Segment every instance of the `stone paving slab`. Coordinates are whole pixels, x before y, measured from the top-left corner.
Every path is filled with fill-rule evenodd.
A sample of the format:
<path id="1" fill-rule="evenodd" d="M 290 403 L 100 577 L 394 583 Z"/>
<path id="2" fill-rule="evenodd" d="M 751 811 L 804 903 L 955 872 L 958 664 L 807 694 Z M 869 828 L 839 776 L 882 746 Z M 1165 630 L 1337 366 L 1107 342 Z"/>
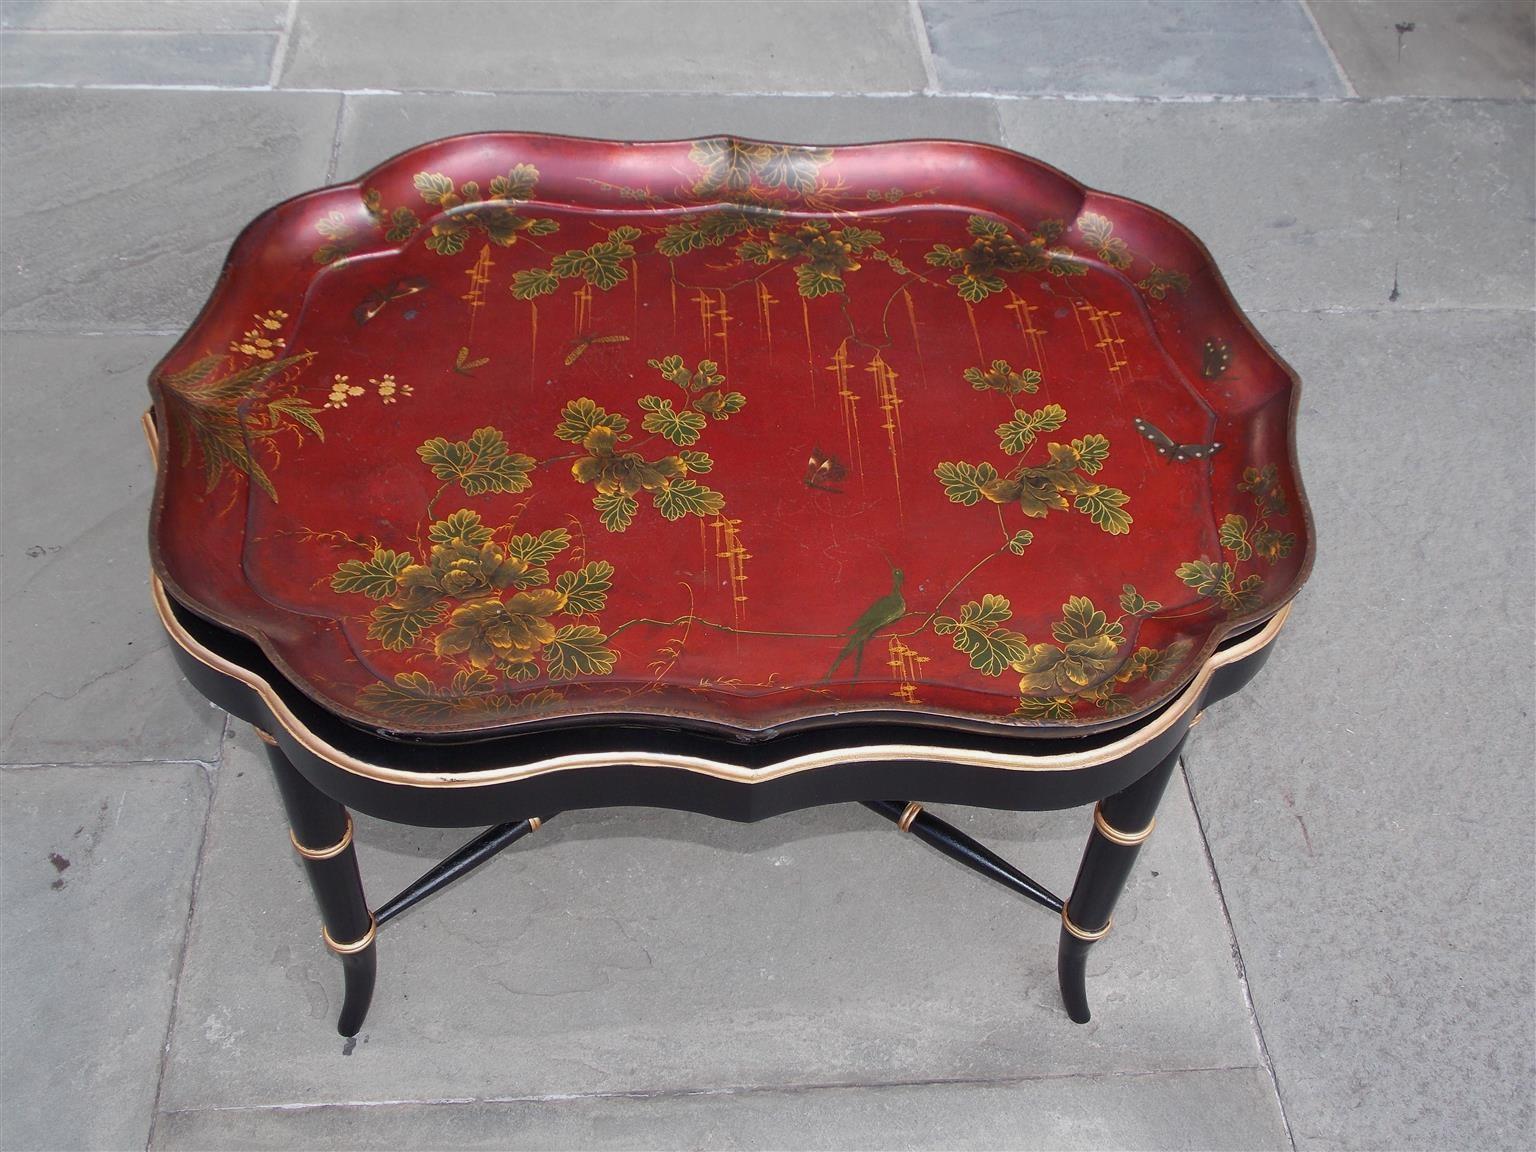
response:
<path id="1" fill-rule="evenodd" d="M 897 97 L 887 98 L 622 95 L 583 93 L 567 95 L 479 96 L 420 95 L 348 96 L 338 152 L 337 179 L 350 179 L 399 151 L 448 135 L 479 131 L 531 131 L 625 139 L 672 139 L 729 134 L 795 143 L 841 143 L 854 141 L 935 137 L 999 143 L 1001 134 L 991 101 L 957 98 Z"/>
<path id="2" fill-rule="evenodd" d="M 563 815 L 477 875 L 391 924 L 381 936 L 379 992 L 364 1032 L 349 1046 L 334 1034 L 341 972 L 320 946 L 318 924 L 253 735 L 241 730 L 227 743 L 162 1100 L 166 1109 L 640 1092 L 1248 1067 L 1260 1061 L 1186 794 L 1177 788 L 1132 879 L 1111 940 L 1095 949 L 1088 968 L 1095 1022 L 1073 1026 L 1059 1004 L 1054 971 L 1057 919 L 906 839 L 865 809 L 839 805 L 749 826 L 654 810 L 610 810 Z M 1088 813 L 1018 814 L 956 810 L 959 824 L 1049 883 L 1066 888 L 1088 829 Z M 413 830 L 359 818 L 357 836 L 366 884 L 376 904 L 469 837 L 466 831 Z"/>
<path id="3" fill-rule="evenodd" d="M 173 3 L 138 0 L 0 0 L 0 28 L 19 29 L 135 31 L 277 31 L 285 25 L 288 0 L 179 0 Z"/>
<path id="4" fill-rule="evenodd" d="M 100 330 L 168 330 L 186 327 L 207 298 L 233 238 L 256 214 L 280 200 L 325 182 L 340 96 L 319 94 L 32 89 L 5 92 L 6 114 L 0 124 L 0 231 L 7 237 L 6 278 L 0 290 L 0 329 Z"/>
<path id="5" fill-rule="evenodd" d="M 70 33 L 7 31 L 0 39 L 0 81 L 7 85 L 49 84 L 64 85 L 93 84 L 259 86 L 267 85 L 278 40 L 276 33 L 237 33 L 217 35 L 171 32 L 147 32 L 128 37 L 114 32 L 78 32 Z"/>
<path id="6" fill-rule="evenodd" d="M 201 836 L 207 812 L 209 785 L 199 765 L 159 765 L 0 769 L 0 897 L 5 917 L 0 947 L 0 1148 L 142 1147 L 147 1139 Z"/>
<path id="7" fill-rule="evenodd" d="M 0 651 L 0 762 L 110 762 L 138 759 L 217 759 L 224 717 L 184 683 L 149 597 L 146 535 L 153 473 L 138 419 L 148 405 L 147 374 L 172 341 L 167 337 L 95 337 L 9 333 L 0 343 L 0 556 Z"/>
<path id="8" fill-rule="evenodd" d="M 941 88 L 961 92 L 1179 97 L 1195 94 L 1259 96 L 1335 96 L 1346 92 L 1326 49 L 1298 0 L 1271 0 L 1265 3 L 1213 3 L 1208 0 L 1099 0 L 1087 5 L 1074 0 L 924 0 L 921 7 Z"/>
<path id="9" fill-rule="evenodd" d="M 1129 104 L 1108 102 L 1014 101 L 1000 104 L 1005 145 L 1048 161 L 1091 186 L 1143 200 L 1174 215 L 1206 242 L 1243 308 L 1306 311 L 1342 307 L 1530 307 L 1533 301 L 1533 220 L 1536 216 L 1536 108 L 1526 105 L 1456 102 Z"/>
<path id="10" fill-rule="evenodd" d="M 1271 1083 L 1261 1068 L 1132 1075 L 1056 1077 L 1015 1083 L 848 1087 L 794 1092 L 776 1091 L 490 1103 L 270 1110 L 199 1111 L 161 1114 L 154 1147 L 168 1149 L 410 1148 L 441 1147 L 488 1149 L 846 1149 L 850 1148 L 957 1149 L 1289 1149 Z"/>
<path id="11" fill-rule="evenodd" d="M 1450 97 L 1529 99 L 1536 95 L 1536 7 L 1527 0 L 1330 0 L 1311 5 L 1316 20 L 1357 93 L 1365 97 L 1406 95 Z"/>
<path id="12" fill-rule="evenodd" d="M 282 86 L 475 91 L 581 90 L 897 92 L 923 91 L 926 76 L 909 5 L 887 0 L 841 0 L 837 3 L 795 3 L 782 0 L 713 4 L 660 0 L 639 4 L 563 0 L 557 4 L 491 4 L 407 6 L 374 0 L 307 0 L 299 6 Z"/>
<path id="13" fill-rule="evenodd" d="M 1531 908 L 1536 904 L 1532 699 L 1533 578 L 1532 445 L 1536 440 L 1532 315 L 1514 314 L 1268 316 L 1265 331 L 1304 376 L 1300 447 L 1320 539 L 1316 570 L 1261 681 L 1212 713 L 1190 744 L 1186 761 L 1298 1148 L 1530 1148 L 1536 1140 Z M 1453 445 L 1476 446 L 1474 467 Z"/>

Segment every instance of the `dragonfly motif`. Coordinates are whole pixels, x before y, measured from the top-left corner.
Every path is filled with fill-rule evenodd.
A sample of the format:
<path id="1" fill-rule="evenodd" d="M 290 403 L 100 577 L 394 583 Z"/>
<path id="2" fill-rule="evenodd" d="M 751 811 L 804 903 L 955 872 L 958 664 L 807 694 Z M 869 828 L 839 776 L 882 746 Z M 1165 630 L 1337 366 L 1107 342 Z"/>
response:
<path id="1" fill-rule="evenodd" d="M 1155 426 L 1140 418 L 1136 418 L 1133 423 L 1140 434 L 1154 445 L 1158 454 L 1172 461 L 1197 460 L 1206 459 L 1222 448 L 1222 443 L 1218 441 L 1207 444 L 1179 444 Z"/>
<path id="2" fill-rule="evenodd" d="M 473 360 L 469 359 L 469 346 L 461 346 L 457 354 L 454 369 L 457 373 L 468 376 L 472 374 L 474 370 L 489 363 L 489 357 L 480 357 Z"/>
<path id="3" fill-rule="evenodd" d="M 425 278 L 412 276 L 396 280 L 392 284 L 371 290 L 356 307 L 352 315 L 359 326 L 366 324 L 377 316 L 389 303 L 417 294 L 429 286 L 429 282 Z"/>
<path id="4" fill-rule="evenodd" d="M 631 338 L 626 335 L 613 334 L 605 335 L 579 337 L 569 345 L 570 349 L 564 360 L 566 367 L 574 364 L 585 352 L 591 345 L 602 345 L 626 342 Z"/>

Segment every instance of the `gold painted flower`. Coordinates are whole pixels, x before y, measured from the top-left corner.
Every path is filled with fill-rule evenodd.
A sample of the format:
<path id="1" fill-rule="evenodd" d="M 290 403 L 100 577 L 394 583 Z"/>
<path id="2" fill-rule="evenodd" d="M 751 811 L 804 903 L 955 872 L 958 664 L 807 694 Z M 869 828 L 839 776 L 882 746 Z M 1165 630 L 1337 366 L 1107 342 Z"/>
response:
<path id="1" fill-rule="evenodd" d="M 261 360 L 271 360 L 286 347 L 286 341 L 280 336 L 266 334 L 278 331 L 289 315 L 281 310 L 270 310 L 264 314 L 253 314 L 255 326 L 244 333 L 242 338 L 231 342 L 229 346 L 230 351 Z"/>
<path id="2" fill-rule="evenodd" d="M 435 640 L 435 650 L 438 657 L 465 654 L 476 668 L 485 668 L 495 663 L 526 664 L 531 662 L 541 649 L 555 639 L 557 629 L 547 618 L 560 608 L 564 596 L 553 589 L 545 588 L 517 593 L 507 601 L 477 601 L 454 610 L 447 627 Z"/>
<path id="3" fill-rule="evenodd" d="M 365 391 L 362 387 L 349 384 L 349 376 L 338 374 L 334 376 L 326 408 L 343 408 L 347 406 L 350 398 L 362 395 Z"/>
<path id="4" fill-rule="evenodd" d="M 399 384 L 393 374 L 386 373 L 379 379 L 370 378 L 369 382 L 374 385 L 381 400 L 385 404 L 391 404 L 396 402 L 398 396 L 410 396 L 414 390 L 410 384 Z"/>
<path id="5" fill-rule="evenodd" d="M 489 596 L 510 586 L 531 567 L 524 561 L 508 555 L 499 544 L 487 543 L 477 547 L 460 541 L 432 546 L 427 565 L 410 565 L 400 575 L 400 587 L 405 597 L 429 602 L 442 595 L 465 599 Z"/>
<path id="6" fill-rule="evenodd" d="M 593 484 L 599 493 L 631 496 L 642 490 L 657 491 L 673 480 L 683 477 L 686 471 L 680 457 L 670 455 L 652 463 L 636 452 L 615 453 L 620 433 L 611 427 L 601 424 L 591 429 L 581 442 L 590 455 L 575 462 L 572 469 L 573 476 L 580 482 Z"/>
<path id="7" fill-rule="evenodd" d="M 1073 596 L 1063 607 L 1063 618 L 1051 627 L 1059 646 L 1041 643 L 1031 645 L 1028 654 L 1013 664 L 1021 672 L 1020 693 L 1026 696 L 1070 696 L 1079 694 L 1107 679 L 1119 665 L 1119 649 L 1124 639 L 1123 626 L 1112 621 L 1086 597 Z"/>

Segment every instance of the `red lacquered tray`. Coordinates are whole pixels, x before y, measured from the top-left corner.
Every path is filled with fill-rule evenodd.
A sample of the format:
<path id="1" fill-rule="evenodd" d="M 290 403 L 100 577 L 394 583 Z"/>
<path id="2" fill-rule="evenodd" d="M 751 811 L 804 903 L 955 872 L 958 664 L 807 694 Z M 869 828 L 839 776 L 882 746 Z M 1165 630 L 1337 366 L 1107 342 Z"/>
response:
<path id="1" fill-rule="evenodd" d="M 240 235 L 210 302 L 151 379 L 162 451 L 150 541 L 157 574 L 183 606 L 256 640 L 283 673 L 332 712 L 387 732 L 478 735 L 537 722 L 644 716 L 754 733 L 843 717 L 1021 725 L 1070 734 L 1129 722 L 1187 684 L 1223 637 L 1274 612 L 1296 593 L 1310 565 L 1312 533 L 1292 450 L 1297 378 L 1245 321 L 1199 241 L 1161 212 L 1084 188 L 1047 165 L 1001 149 L 947 141 L 809 148 L 728 139 L 636 144 L 507 133 L 452 138 L 399 155 L 350 185 L 316 191 L 269 210 Z"/>

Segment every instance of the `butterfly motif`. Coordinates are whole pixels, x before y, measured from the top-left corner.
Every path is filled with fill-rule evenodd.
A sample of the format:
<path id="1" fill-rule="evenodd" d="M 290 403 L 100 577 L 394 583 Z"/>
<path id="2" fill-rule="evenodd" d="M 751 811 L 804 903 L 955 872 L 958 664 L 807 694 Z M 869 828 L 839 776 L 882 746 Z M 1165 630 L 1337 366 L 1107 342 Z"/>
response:
<path id="1" fill-rule="evenodd" d="M 408 297 L 422 291 L 429 286 L 429 282 L 421 277 L 408 277 L 394 281 L 391 285 L 372 289 L 355 308 L 353 314 L 356 323 L 361 326 L 375 318 L 390 302 Z"/>
<path id="2" fill-rule="evenodd" d="M 1206 341 L 1202 349 L 1201 376 L 1207 380 L 1214 381 L 1220 378 L 1229 366 L 1231 357 L 1229 345 L 1224 340 L 1215 339 Z"/>
<path id="3" fill-rule="evenodd" d="M 803 481 L 808 487 L 828 492 L 841 494 L 842 490 L 834 485 L 847 477 L 847 471 L 843 464 L 834 456 L 823 453 L 817 446 L 810 455 Z"/>
<path id="4" fill-rule="evenodd" d="M 481 357 L 469 361 L 469 347 L 461 346 L 457 353 L 454 370 L 463 375 L 471 375 L 474 370 L 489 363 L 489 357 Z"/>
<path id="5" fill-rule="evenodd" d="M 579 337 L 573 342 L 571 350 L 564 359 L 565 366 L 573 365 L 585 352 L 591 345 L 602 345 L 626 342 L 630 339 L 629 335 L 614 335 Z"/>
<path id="6" fill-rule="evenodd" d="M 1222 448 L 1222 442 L 1213 442 L 1209 444 L 1178 444 L 1158 428 L 1141 418 L 1135 418 L 1134 424 L 1139 433 L 1146 439 L 1153 443 L 1158 454 L 1172 461 L 1197 460 L 1206 459 Z"/>

